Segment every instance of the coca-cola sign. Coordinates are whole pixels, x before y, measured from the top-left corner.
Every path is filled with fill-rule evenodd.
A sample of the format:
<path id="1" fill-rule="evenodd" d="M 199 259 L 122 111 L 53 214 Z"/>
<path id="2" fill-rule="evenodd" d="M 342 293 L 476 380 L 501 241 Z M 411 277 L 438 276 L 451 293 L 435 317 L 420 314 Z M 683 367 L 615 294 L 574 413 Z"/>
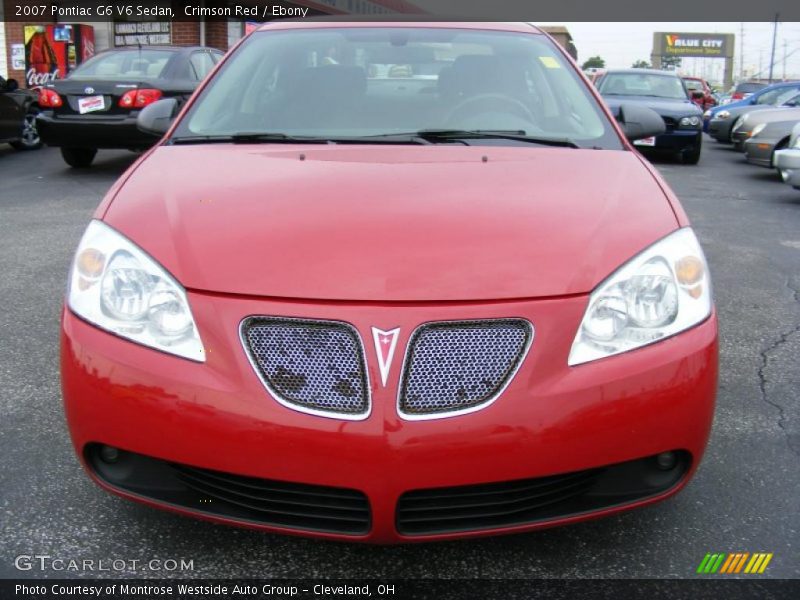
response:
<path id="1" fill-rule="evenodd" d="M 59 24 L 45 25 L 28 25 L 24 26 L 25 52 L 25 81 L 28 88 L 41 86 L 63 77 L 85 60 L 94 55 L 94 32 L 91 26 L 80 24 Z"/>

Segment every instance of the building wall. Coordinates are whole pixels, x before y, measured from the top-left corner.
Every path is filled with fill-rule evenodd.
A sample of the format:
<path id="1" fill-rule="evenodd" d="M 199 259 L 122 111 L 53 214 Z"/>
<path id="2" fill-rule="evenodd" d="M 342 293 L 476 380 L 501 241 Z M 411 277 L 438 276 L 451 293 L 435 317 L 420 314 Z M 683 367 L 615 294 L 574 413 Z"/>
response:
<path id="1" fill-rule="evenodd" d="M 8 69 L 10 57 L 10 50 L 7 51 L 5 29 L 5 24 L 3 20 L 3 6 L 0 2 L 0 74 L 4 79 L 8 77 Z"/>

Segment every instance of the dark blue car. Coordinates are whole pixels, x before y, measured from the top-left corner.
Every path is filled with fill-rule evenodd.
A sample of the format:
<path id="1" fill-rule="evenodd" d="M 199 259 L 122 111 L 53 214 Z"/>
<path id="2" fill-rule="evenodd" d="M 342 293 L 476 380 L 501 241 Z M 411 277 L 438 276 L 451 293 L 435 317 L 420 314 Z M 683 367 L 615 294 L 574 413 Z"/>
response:
<path id="1" fill-rule="evenodd" d="M 699 161 L 702 145 L 702 111 L 691 101 L 684 82 L 673 72 L 645 69 L 621 69 L 607 71 L 596 84 L 598 90 L 613 113 L 618 116 L 621 104 L 637 103 L 652 109 L 661 116 L 665 124 L 666 130 L 663 134 L 633 142 L 643 152 L 663 151 L 678 155 L 685 164 L 695 164 Z"/>

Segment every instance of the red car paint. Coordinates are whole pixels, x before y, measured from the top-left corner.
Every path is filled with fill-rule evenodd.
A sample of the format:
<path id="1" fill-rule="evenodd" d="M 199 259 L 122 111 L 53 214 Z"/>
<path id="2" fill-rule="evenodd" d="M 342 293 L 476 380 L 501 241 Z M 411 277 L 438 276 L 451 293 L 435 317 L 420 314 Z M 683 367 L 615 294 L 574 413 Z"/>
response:
<path id="1" fill-rule="evenodd" d="M 699 325 L 656 344 L 572 368 L 566 361 L 591 291 L 613 271 L 645 247 L 688 223 L 680 204 L 655 170 L 626 144 L 624 152 L 532 147 L 391 146 L 157 146 L 141 158 L 110 191 L 95 215 L 142 247 L 184 285 L 206 349 L 206 363 L 195 363 L 115 337 L 83 321 L 66 308 L 63 312 L 61 370 L 66 413 L 74 446 L 85 466 L 85 444 L 101 443 L 169 461 L 260 478 L 352 488 L 366 492 L 373 512 L 370 533 L 357 537 L 248 524 L 261 530 L 381 543 L 489 535 L 541 528 L 599 517 L 662 500 L 684 488 L 703 456 L 712 421 L 717 378 L 717 327 L 715 314 Z M 649 456 L 675 449 L 689 451 L 692 467 L 679 484 L 660 495 L 621 506 L 518 526 L 415 537 L 401 536 L 394 524 L 398 497 L 408 490 L 548 476 Z M 476 413 L 428 421 L 404 421 L 395 410 L 402 361 L 396 357 L 383 387 L 370 329 L 400 329 L 396 356 L 402 356 L 414 328 L 428 321 L 524 317 L 535 326 L 535 338 L 525 361 L 499 400 Z M 372 396 L 372 414 L 362 422 L 322 418 L 293 411 L 270 399 L 241 346 L 238 324 L 250 314 L 334 320 L 353 324 L 364 342 Z M 242 525 L 239 521 L 154 501 L 108 485 L 87 468 L 96 483 L 121 496 L 203 519 Z M 436 23 L 440 26 L 534 32 L 526 25 Z M 280 23 L 269 28 L 327 27 L 323 24 Z"/>
<path id="2" fill-rule="evenodd" d="M 685 76 L 681 78 L 685 81 L 688 89 L 689 86 L 688 81 L 699 83 L 701 89 L 696 91 L 702 91 L 702 97 L 697 98 L 692 96 L 693 89 L 689 89 L 690 99 L 699 107 L 704 111 L 717 105 L 717 103 L 713 96 L 712 90 L 708 84 L 704 79 L 696 77 Z"/>

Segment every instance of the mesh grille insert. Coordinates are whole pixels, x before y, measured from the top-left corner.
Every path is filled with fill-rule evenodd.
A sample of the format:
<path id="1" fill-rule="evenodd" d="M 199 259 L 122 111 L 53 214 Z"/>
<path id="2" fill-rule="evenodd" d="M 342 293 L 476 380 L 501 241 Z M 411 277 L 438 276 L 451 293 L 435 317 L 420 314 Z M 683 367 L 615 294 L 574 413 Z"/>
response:
<path id="1" fill-rule="evenodd" d="M 522 319 L 492 320 L 432 323 L 418 328 L 409 343 L 409 352 L 404 369 L 399 404 L 401 413 L 411 416 L 433 415 L 466 410 L 491 401 L 505 388 L 523 359 L 533 337 L 533 330 L 530 323 Z"/>
<path id="2" fill-rule="evenodd" d="M 244 322 L 242 330 L 246 349 L 269 391 L 280 401 L 302 410 L 357 416 L 366 414 L 369 408 L 368 391 L 364 354 L 357 332 L 347 324 L 337 322 L 251 317 Z"/>

